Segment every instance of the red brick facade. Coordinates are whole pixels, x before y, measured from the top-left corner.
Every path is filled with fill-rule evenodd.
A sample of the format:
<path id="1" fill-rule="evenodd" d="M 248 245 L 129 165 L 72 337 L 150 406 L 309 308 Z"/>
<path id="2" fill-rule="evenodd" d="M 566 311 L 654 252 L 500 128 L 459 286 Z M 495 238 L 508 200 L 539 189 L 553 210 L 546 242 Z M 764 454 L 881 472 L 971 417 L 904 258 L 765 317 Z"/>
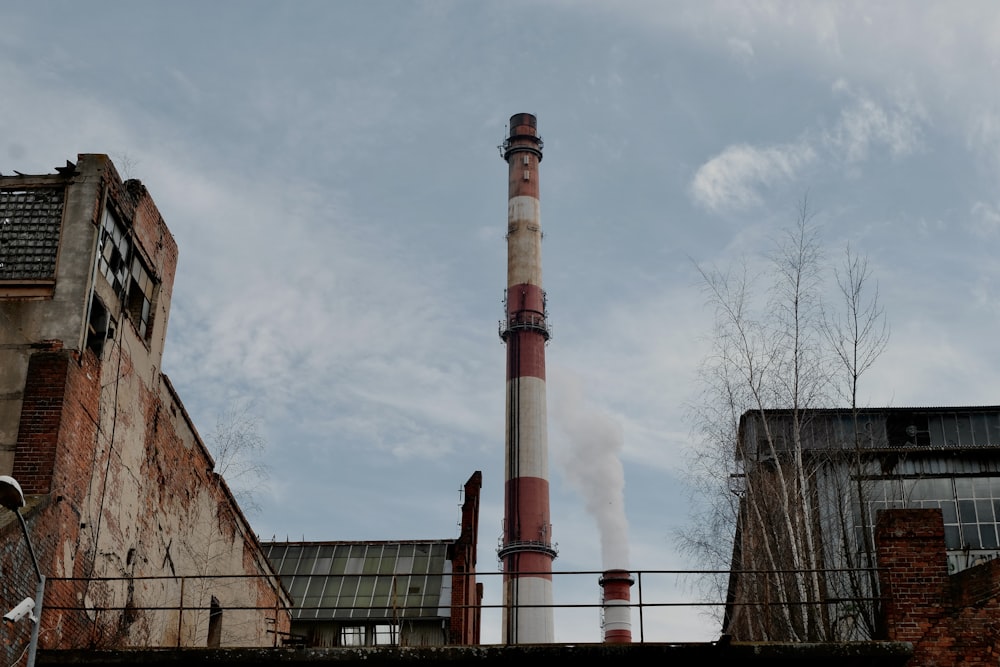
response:
<path id="1" fill-rule="evenodd" d="M 460 536 L 449 548 L 449 558 L 452 562 L 453 573 L 452 580 L 450 630 L 450 644 L 471 645 L 480 644 L 481 618 L 481 605 L 483 594 L 483 585 L 476 581 L 475 573 L 477 559 L 476 548 L 478 537 L 478 525 L 480 494 L 482 483 L 482 472 L 476 471 L 465 484 Z"/>
<path id="2" fill-rule="evenodd" d="M 916 509 L 879 512 L 876 526 L 876 538 L 884 612 L 886 639 L 910 642 L 914 645 L 914 655 L 908 664 L 914 666 L 996 666 L 1000 660 L 1000 561 L 992 561 L 952 575 L 948 575 L 942 516 L 939 510 Z"/>
<path id="3" fill-rule="evenodd" d="M 64 417 L 64 406 L 69 373 L 68 358 L 65 352 L 37 352 L 30 357 L 23 396 L 21 419 L 19 424 L 17 449 L 20 455 L 16 456 L 13 475 L 19 482 L 25 494 L 31 495 L 48 493 L 51 488 L 61 427 Z M 71 390 L 71 395 L 78 393 Z"/>

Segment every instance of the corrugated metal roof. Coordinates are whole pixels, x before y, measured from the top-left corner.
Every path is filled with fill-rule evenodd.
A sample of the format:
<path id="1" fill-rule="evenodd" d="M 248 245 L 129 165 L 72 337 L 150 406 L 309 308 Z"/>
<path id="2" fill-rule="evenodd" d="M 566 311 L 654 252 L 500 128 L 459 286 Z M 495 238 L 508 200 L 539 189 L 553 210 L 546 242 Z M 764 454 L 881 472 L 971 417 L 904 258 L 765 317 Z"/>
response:
<path id="1" fill-rule="evenodd" d="M 377 621 L 423 618 L 447 618 L 450 614 L 450 576 L 450 563 L 447 559 L 449 541 L 422 541 L 388 542 L 295 542 L 263 543 L 264 549 L 294 601 L 293 616 L 296 620 Z"/>
<path id="2" fill-rule="evenodd" d="M 746 452 L 765 458 L 771 454 L 772 447 L 780 453 L 797 442 L 806 450 L 852 450 L 857 447 L 875 451 L 885 450 L 922 452 L 937 451 L 991 451 L 1000 449 L 1000 409 L 996 406 L 966 407 L 859 409 L 856 414 L 848 409 L 803 410 L 798 415 L 799 433 L 794 432 L 793 413 L 787 410 L 770 410 L 747 412 L 741 417 L 740 428 L 741 448 L 739 453 Z M 763 428 L 763 420 L 767 420 L 767 429 Z"/>

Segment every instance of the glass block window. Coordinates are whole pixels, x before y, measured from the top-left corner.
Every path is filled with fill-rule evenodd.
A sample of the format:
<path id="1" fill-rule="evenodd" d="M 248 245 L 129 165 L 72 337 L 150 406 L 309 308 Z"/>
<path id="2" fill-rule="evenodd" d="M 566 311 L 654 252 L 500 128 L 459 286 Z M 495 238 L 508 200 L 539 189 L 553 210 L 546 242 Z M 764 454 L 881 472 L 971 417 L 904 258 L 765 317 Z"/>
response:
<path id="1" fill-rule="evenodd" d="M 0 280 L 55 280 L 55 275 L 65 191 L 63 186 L 12 190 L 0 190 Z"/>

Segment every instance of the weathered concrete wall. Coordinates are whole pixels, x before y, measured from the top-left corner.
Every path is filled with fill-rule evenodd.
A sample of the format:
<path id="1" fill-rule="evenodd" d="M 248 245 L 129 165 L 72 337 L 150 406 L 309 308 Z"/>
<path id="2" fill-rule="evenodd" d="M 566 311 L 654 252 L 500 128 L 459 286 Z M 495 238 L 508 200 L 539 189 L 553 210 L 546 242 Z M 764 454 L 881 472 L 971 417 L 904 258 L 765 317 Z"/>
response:
<path id="1" fill-rule="evenodd" d="M 93 156 L 93 159 L 81 160 L 75 172 L 40 176 L 0 176 L 0 188 L 9 191 L 41 189 L 63 191 L 64 205 L 54 283 L 44 297 L 45 290 L 28 288 L 5 290 L 6 296 L 0 299 L 0 474 L 11 474 L 17 422 L 28 359 L 35 345 L 43 341 L 59 341 L 69 349 L 80 349 L 85 333 L 86 302 L 93 282 L 93 265 L 98 237 L 97 218 L 102 192 L 109 177 L 108 168 L 110 164 L 106 156 Z"/>
<path id="2" fill-rule="evenodd" d="M 25 513 L 43 573 L 48 577 L 41 647 L 204 646 L 209 640 L 210 607 L 218 605 L 213 640 L 222 645 L 272 645 L 288 629 L 287 598 L 225 482 L 213 470 L 214 462 L 160 366 L 178 250 L 146 188 L 136 181 L 122 183 L 106 156 L 80 156 L 77 175 L 68 178 L 57 278 L 52 296 L 28 299 L 0 296 L 0 359 L 11 363 L 0 372 L 0 440 L 15 435 L 8 470 L 0 451 L 0 474 L 13 474 L 33 501 Z M 95 271 L 103 206 L 111 206 L 131 231 L 131 242 L 157 283 L 149 332 L 143 336 L 107 279 Z M 106 304 L 116 324 L 101 345 L 87 345 L 87 307 L 95 298 Z M 18 525 L 0 523 L 0 568 L 28 563 Z M 11 606 L 34 591 L 33 570 L 5 572 L 0 588 L 0 605 Z M 2 627 L 8 665 L 27 641 L 27 624 Z"/>

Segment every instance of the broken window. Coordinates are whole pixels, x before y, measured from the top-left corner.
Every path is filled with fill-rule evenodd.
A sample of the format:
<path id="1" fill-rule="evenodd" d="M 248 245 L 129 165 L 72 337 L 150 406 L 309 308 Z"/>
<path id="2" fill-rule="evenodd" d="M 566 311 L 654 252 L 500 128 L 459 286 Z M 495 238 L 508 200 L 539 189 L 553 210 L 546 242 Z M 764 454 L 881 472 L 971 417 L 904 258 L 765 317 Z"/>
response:
<path id="1" fill-rule="evenodd" d="M 109 313 L 100 298 L 94 295 L 91 305 L 90 313 L 88 321 L 87 342 L 87 346 L 98 356 L 102 354 L 105 340 L 113 337 L 114 326 Z"/>
<path id="2" fill-rule="evenodd" d="M 131 232 L 111 208 L 106 207 L 103 219 L 98 269 L 112 287 L 121 302 L 125 314 L 132 322 L 143 339 L 147 338 L 151 332 L 152 308 L 156 284 L 151 272 L 132 241 Z"/>
<path id="3" fill-rule="evenodd" d="M 149 272 L 141 258 L 137 254 L 133 256 L 130 284 L 127 293 L 127 309 L 129 317 L 139 330 L 140 335 L 144 340 L 148 335 L 151 316 L 154 284 Z"/>
<path id="4" fill-rule="evenodd" d="M 117 294 L 121 299 L 125 293 L 127 270 L 127 259 L 130 253 L 131 246 L 128 231 L 111 209 L 106 208 L 102 227 L 101 252 L 99 260 L 99 269 Z"/>

